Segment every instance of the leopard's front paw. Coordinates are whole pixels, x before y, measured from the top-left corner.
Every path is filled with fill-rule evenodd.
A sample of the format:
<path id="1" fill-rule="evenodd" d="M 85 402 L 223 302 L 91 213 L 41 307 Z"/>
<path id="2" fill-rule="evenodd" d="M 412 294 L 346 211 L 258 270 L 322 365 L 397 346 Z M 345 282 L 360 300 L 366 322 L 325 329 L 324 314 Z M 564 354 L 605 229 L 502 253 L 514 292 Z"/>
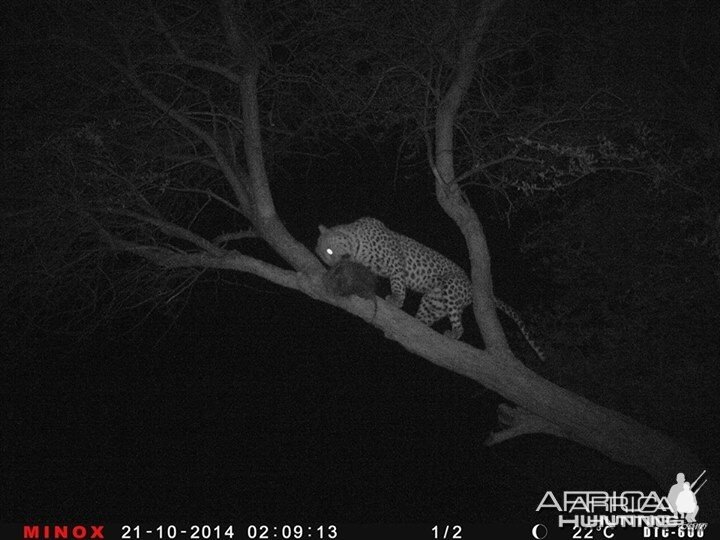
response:
<path id="1" fill-rule="evenodd" d="M 463 329 L 455 328 L 454 328 L 450 330 L 446 330 L 444 333 L 445 336 L 451 339 L 457 340 L 461 337 L 463 333 Z"/>

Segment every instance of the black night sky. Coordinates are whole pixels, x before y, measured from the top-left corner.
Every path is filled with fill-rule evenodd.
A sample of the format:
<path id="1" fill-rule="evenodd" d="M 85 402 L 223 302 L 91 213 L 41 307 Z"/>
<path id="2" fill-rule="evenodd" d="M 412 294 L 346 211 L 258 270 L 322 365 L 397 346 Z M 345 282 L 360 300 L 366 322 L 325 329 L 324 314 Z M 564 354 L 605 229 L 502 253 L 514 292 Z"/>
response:
<path id="1" fill-rule="evenodd" d="M 196 66 L 178 67 L 173 43 L 195 58 L 236 70 L 215 2 L 75 2 L 30 0 L 6 11 L 2 27 L 2 186 L 0 235 L 0 523 L 93 521 L 420 523 L 533 523 L 554 518 L 534 511 L 547 490 L 668 490 L 640 470 L 610 460 L 594 450 L 551 436 L 525 436 L 486 448 L 503 397 L 410 353 L 362 319 L 252 274 L 208 268 L 160 268 L 130 252 L 108 249 L 106 232 L 126 242 L 190 248 L 107 208 L 157 214 L 208 239 L 249 228 L 240 214 L 205 196 L 208 190 L 233 198 L 219 168 L 207 166 L 209 147 L 148 101 L 117 67 L 132 65 L 145 86 L 214 136 L 223 151 L 242 153 L 242 125 L 234 86 Z M 500 318 L 517 357 L 549 380 L 684 442 L 707 465 L 709 482 L 718 481 L 720 309 L 720 13 L 715 2 L 631 0 L 622 2 L 503 2 L 480 44 L 476 74 L 455 126 L 457 174 L 492 161 L 462 186 L 484 226 L 492 257 L 494 292 L 518 310 L 549 355 L 541 364 L 509 318 Z M 422 133 L 435 111 L 420 75 L 442 92 L 448 87 L 460 38 L 478 2 L 288 2 L 230 2 L 260 61 L 259 100 L 265 161 L 278 214 L 293 237 L 313 250 L 318 224 L 337 225 L 369 214 L 470 268 L 463 238 L 437 202 Z M 226 246 L 283 268 L 290 267 L 261 240 L 253 237 Z M 471 309 L 464 311 L 465 342 L 483 346 Z M 420 298 L 412 294 L 404 308 L 412 313 Z M 161 17 L 170 38 L 157 29 Z"/>

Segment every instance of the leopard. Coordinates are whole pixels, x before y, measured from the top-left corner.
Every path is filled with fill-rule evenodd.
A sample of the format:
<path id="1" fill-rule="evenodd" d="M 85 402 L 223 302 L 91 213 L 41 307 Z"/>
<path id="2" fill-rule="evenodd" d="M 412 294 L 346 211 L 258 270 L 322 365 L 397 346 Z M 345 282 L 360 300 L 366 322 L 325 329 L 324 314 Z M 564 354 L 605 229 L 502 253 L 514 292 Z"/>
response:
<path id="1" fill-rule="evenodd" d="M 431 326 L 445 317 L 449 319 L 451 328 L 444 333 L 447 337 L 458 340 L 463 334 L 462 313 L 472 302 L 472 284 L 464 270 L 457 264 L 437 251 L 409 237 L 391 230 L 375 217 L 363 217 L 353 222 L 332 227 L 318 226 L 320 234 L 314 251 L 324 263 L 332 268 L 343 260 L 349 260 L 369 268 L 371 272 L 390 281 L 390 293 L 385 299 L 402 310 L 408 289 L 423 294 L 415 317 L 426 325 Z M 494 305 L 513 320 L 529 344 L 541 360 L 545 360 L 545 355 L 533 339 L 518 313 L 506 303 L 494 297 Z"/>

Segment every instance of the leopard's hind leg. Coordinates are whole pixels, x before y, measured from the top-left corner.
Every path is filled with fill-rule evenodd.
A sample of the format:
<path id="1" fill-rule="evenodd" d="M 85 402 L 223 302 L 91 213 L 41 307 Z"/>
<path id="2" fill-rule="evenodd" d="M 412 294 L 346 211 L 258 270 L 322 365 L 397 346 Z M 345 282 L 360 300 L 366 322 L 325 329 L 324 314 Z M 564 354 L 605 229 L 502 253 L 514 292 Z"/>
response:
<path id="1" fill-rule="evenodd" d="M 462 323 L 462 312 L 464 305 L 456 290 L 456 285 L 452 279 L 443 279 L 441 283 L 429 290 L 423 296 L 416 317 L 422 322 L 429 326 L 448 315 L 451 325 L 451 329 L 445 332 L 445 335 L 453 339 L 459 339 L 462 335 L 464 331 Z"/>

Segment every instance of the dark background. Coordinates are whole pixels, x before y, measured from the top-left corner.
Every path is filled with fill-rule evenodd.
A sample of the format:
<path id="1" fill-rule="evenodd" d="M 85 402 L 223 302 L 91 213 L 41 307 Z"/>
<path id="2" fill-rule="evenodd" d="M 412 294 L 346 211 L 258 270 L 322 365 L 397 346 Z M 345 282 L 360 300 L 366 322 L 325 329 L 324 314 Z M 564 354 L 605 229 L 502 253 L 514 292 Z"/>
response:
<path id="1" fill-rule="evenodd" d="M 3 206 L 4 351 L 0 371 L 0 522 L 95 520 L 120 521 L 202 520 L 384 522 L 472 521 L 486 523 L 536 520 L 535 508 L 547 490 L 656 490 L 663 495 L 676 479 L 659 486 L 638 470 L 613 463 L 594 451 L 548 436 L 521 437 L 488 449 L 482 442 L 496 425 L 497 394 L 411 355 L 362 320 L 252 276 L 210 270 L 171 305 L 109 316 L 99 310 L 93 330 L 69 336 L 61 322 L 41 326 L 18 298 L 53 294 L 18 278 L 26 269 L 18 255 L 23 238 L 13 218 L 28 184 L 25 165 L 61 126 L 53 125 L 48 111 L 75 98 L 63 81 L 39 76 L 54 71 L 41 53 L 51 46 L 41 39 L 31 45 L 12 38 L 28 23 L 28 13 L 16 12 L 3 46 L 5 78 L 3 146 L 7 200 Z M 623 176 L 599 175 L 560 198 L 517 206 L 510 222 L 497 198 L 480 189 L 469 193 L 490 241 L 496 293 L 525 315 L 551 355 L 547 364 L 540 364 L 509 321 L 503 319 L 515 350 L 533 368 L 558 383 L 686 442 L 710 466 L 717 462 L 719 315 L 712 225 L 718 217 L 717 149 L 711 126 L 718 102 L 717 78 L 693 85 L 666 66 L 680 45 L 665 38 L 681 12 L 699 37 L 692 50 L 690 74 L 718 71 L 713 32 L 705 26 L 717 10 L 701 4 L 638 2 L 590 2 L 586 10 L 563 2 L 515 7 L 556 36 L 538 46 L 531 78 L 534 105 L 563 91 L 563 100 L 581 105 L 596 88 L 609 88 L 623 98 L 624 122 L 646 121 L 660 138 L 666 162 L 681 172 L 654 187 Z M 432 179 L 421 162 L 397 164 L 399 133 L 387 129 L 382 137 L 322 140 L 332 150 L 324 160 L 278 159 L 272 172 L 277 209 L 294 237 L 313 248 L 318 222 L 330 226 L 370 214 L 446 254 L 468 269 L 463 240 L 435 203 Z M 693 121 L 656 82 L 671 73 L 688 93 L 679 101 L 698 113 Z M 554 223 L 535 251 L 521 249 L 528 230 L 541 224 Z M 468 309 L 465 315 L 468 342 L 482 345 Z M 542 247 L 553 244 L 578 250 L 577 260 Z M 259 242 L 248 244 L 250 253 L 274 260 Z M 696 197 L 676 185 L 680 176 L 703 195 Z M 43 82 L 19 89 L 24 77 L 35 72 Z M 132 269 L 135 260 L 121 255 L 116 265 Z M 648 269 L 669 265 L 662 281 Z M 562 36 L 587 37 L 581 47 Z M 692 250 L 691 239 L 708 241 Z M 719 469 L 708 468 L 711 483 Z"/>

